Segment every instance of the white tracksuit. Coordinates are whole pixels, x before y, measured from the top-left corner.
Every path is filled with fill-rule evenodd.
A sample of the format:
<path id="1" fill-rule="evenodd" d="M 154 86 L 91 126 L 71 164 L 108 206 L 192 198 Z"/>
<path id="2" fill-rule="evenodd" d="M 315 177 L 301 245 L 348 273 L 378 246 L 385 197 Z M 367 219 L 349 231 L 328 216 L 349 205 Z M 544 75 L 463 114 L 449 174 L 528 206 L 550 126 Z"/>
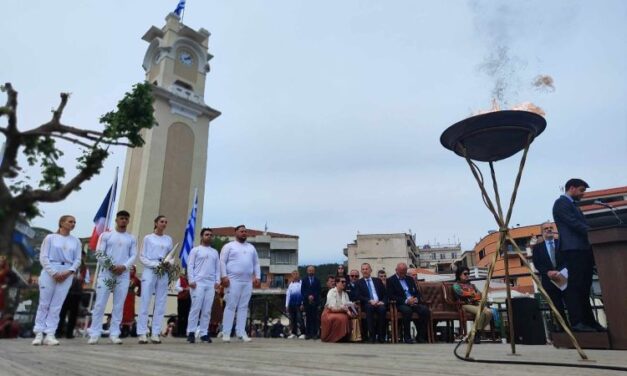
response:
<path id="1" fill-rule="evenodd" d="M 59 316 L 61 308 L 73 281 L 74 275 L 70 275 L 62 282 L 58 283 L 53 278 L 54 273 L 70 270 L 76 273 L 81 264 L 81 242 L 75 237 L 70 235 L 64 236 L 56 233 L 47 235 L 43 240 L 40 253 L 40 262 L 43 269 L 39 279 L 40 298 L 33 331 L 36 333 L 55 334 L 60 318 Z"/>
<path id="2" fill-rule="evenodd" d="M 160 334 L 168 291 L 168 278 L 167 273 L 160 277 L 155 276 L 153 269 L 160 264 L 171 250 L 173 245 L 171 237 L 167 235 L 158 235 L 153 233 L 145 236 L 140 254 L 140 260 L 144 267 L 141 278 L 141 294 L 140 307 L 137 325 L 137 335 L 147 335 L 147 326 L 150 302 L 154 292 L 155 298 L 152 322 L 152 336 L 156 336 Z"/>
<path id="3" fill-rule="evenodd" d="M 261 278 L 260 266 L 256 249 L 253 245 L 247 242 L 241 243 L 237 241 L 233 241 L 226 244 L 222 249 L 220 254 L 221 268 L 221 275 L 229 278 L 230 286 L 225 291 L 225 295 L 226 305 L 223 318 L 223 335 L 230 336 L 232 330 L 234 318 L 236 317 L 236 333 L 239 337 L 244 335 L 249 301 L 252 294 L 252 277 Z"/>
<path id="4" fill-rule="evenodd" d="M 199 245 L 191 250 L 188 258 L 187 271 L 189 284 L 196 283 L 196 288 L 191 288 L 191 306 L 188 319 L 187 333 L 195 333 L 200 324 L 199 332 L 200 336 L 207 335 L 213 301 L 215 294 L 215 286 L 220 277 L 220 259 L 217 251 L 211 247 Z"/>
<path id="5" fill-rule="evenodd" d="M 104 233 L 100 236 L 97 251 L 103 253 L 112 258 L 114 265 L 123 265 L 127 268 L 123 273 L 117 276 L 109 271 L 102 268 L 102 264 L 99 272 L 96 289 L 96 299 L 94 307 L 92 311 L 92 322 L 89 331 L 89 336 L 94 337 L 100 337 L 102 330 L 102 323 L 106 304 L 111 292 L 108 287 L 104 284 L 105 279 L 115 278 L 118 282 L 113 291 L 113 303 L 110 330 L 110 336 L 115 337 L 120 336 L 120 326 L 124 304 L 128 290 L 130 280 L 129 271 L 135 260 L 137 251 L 137 242 L 134 236 L 126 232 L 113 231 Z"/>

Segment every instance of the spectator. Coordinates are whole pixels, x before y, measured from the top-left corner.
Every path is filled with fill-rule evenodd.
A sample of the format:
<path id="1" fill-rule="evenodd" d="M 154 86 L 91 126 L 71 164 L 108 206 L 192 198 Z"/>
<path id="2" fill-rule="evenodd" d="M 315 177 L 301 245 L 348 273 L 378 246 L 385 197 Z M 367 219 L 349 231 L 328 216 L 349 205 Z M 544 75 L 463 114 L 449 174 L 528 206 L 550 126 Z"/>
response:
<path id="1" fill-rule="evenodd" d="M 466 312 L 476 315 L 478 311 L 481 298 L 481 293 L 477 290 L 476 286 L 469 281 L 469 269 L 465 266 L 460 266 L 456 271 L 456 282 L 453 286 L 453 288 L 457 297 L 462 303 L 462 309 Z M 492 311 L 487 307 L 485 306 L 477 324 L 478 331 L 475 336 L 475 343 L 480 343 L 481 332 L 487 324 L 489 324 L 492 318 Z"/>
<path id="2" fill-rule="evenodd" d="M 324 342 L 338 342 L 346 339 L 350 334 L 350 319 L 356 317 L 356 313 L 353 305 L 345 291 L 346 279 L 345 277 L 336 276 L 334 280 L 336 286 L 329 290 L 327 297 L 326 302 L 321 321 L 321 340 Z"/>

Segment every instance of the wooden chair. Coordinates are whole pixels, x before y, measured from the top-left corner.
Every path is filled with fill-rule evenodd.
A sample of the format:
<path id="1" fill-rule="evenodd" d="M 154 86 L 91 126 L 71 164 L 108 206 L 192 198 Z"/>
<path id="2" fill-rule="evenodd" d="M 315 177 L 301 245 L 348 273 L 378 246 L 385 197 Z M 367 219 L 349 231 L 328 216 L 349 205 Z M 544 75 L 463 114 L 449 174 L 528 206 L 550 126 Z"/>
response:
<path id="1" fill-rule="evenodd" d="M 431 312 L 428 335 L 431 343 L 435 342 L 435 327 L 439 321 L 445 321 L 448 333 L 453 333 L 454 325 L 454 321 L 460 320 L 459 311 L 457 307 L 449 305 L 446 300 L 442 282 L 424 282 L 422 283 L 418 283 L 418 288 L 421 294 L 423 301 L 428 304 Z M 449 337 L 447 341 L 453 342 L 453 339 Z"/>

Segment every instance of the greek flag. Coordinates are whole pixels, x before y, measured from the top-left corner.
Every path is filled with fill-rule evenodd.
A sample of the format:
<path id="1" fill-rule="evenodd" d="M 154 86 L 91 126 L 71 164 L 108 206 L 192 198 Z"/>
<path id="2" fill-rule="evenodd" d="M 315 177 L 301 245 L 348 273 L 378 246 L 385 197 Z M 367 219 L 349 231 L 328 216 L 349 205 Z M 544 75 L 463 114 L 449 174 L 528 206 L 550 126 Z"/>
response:
<path id="1" fill-rule="evenodd" d="M 183 11 L 184 11 L 185 5 L 186 0 L 179 0 L 178 4 L 175 10 L 174 11 L 175 14 L 180 17 Z"/>
<path id="2" fill-rule="evenodd" d="M 194 202 L 187 224 L 186 230 L 184 235 L 183 244 L 180 254 L 181 265 L 185 268 L 187 268 L 187 259 L 190 252 L 193 247 L 194 242 L 195 230 L 195 225 L 197 213 L 197 188 L 195 191 Z"/>

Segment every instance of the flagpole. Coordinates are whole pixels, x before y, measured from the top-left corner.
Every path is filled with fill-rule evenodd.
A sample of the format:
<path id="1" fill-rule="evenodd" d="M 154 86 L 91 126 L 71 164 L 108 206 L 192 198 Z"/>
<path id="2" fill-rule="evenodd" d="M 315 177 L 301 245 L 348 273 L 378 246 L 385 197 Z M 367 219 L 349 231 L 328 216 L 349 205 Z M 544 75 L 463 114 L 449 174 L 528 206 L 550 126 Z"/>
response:
<path id="1" fill-rule="evenodd" d="M 117 189 L 117 182 L 119 167 L 116 167 L 114 178 L 114 182 L 111 189 L 111 194 L 108 205 L 107 212 L 105 218 L 105 223 L 103 232 L 105 232 L 109 226 L 110 220 L 111 209 L 114 202 Z M 100 264 L 101 263 L 97 262 L 97 266 L 94 274 L 94 278 L 92 282 L 92 288 L 95 286 L 100 269 Z M 96 248 L 94 251 L 97 252 L 100 242 L 100 238 L 99 236 Z M 90 304 L 91 306 L 91 301 Z"/>

